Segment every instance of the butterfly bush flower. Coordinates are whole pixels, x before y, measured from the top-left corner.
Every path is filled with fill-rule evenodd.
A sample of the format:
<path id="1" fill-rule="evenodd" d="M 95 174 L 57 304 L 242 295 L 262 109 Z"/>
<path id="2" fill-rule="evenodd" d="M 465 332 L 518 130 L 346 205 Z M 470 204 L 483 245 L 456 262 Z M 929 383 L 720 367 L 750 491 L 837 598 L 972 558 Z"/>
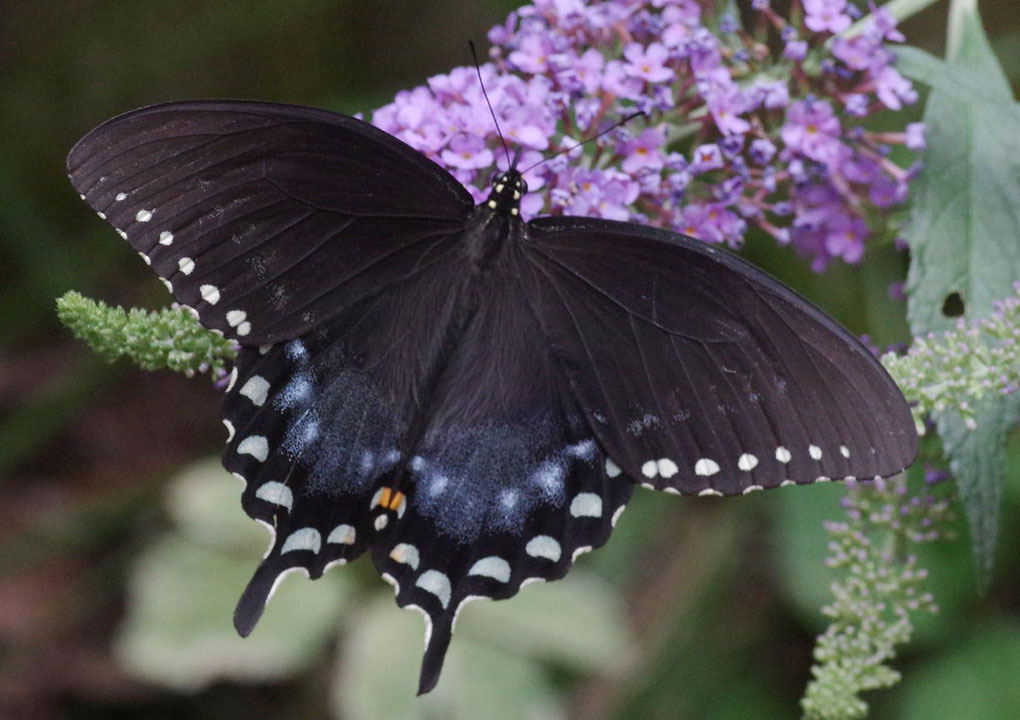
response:
<path id="1" fill-rule="evenodd" d="M 990 394 L 1010 395 L 1020 388 L 1020 282 L 1014 286 L 1014 295 L 996 303 L 993 313 L 987 318 L 976 320 L 958 319 L 954 329 L 915 338 L 906 354 L 888 353 L 881 359 L 911 405 L 919 433 L 925 433 L 924 418 L 931 413 L 958 412 L 968 428 L 977 428 L 972 403 Z"/>
<path id="2" fill-rule="evenodd" d="M 822 611 L 831 621 L 825 632 L 819 636 L 814 653 L 813 677 L 801 702 L 805 719 L 816 720 L 835 718 L 866 718 L 869 704 L 861 698 L 862 692 L 890 686 L 899 681 L 900 673 L 891 666 L 899 646 L 910 641 L 916 618 L 939 611 L 933 595 L 928 589 L 928 571 L 919 564 L 915 551 L 918 545 L 935 541 L 949 531 L 952 514 L 945 489 L 937 486 L 948 476 L 940 470 L 928 469 L 923 489 L 910 490 L 904 475 L 867 482 L 848 482 L 842 505 L 846 517 L 842 521 L 825 523 L 829 539 L 827 565 L 844 573 L 830 585 L 834 598 Z"/>
<path id="3" fill-rule="evenodd" d="M 887 158 L 894 143 L 916 151 L 924 149 L 924 125 L 915 122 L 901 131 L 871 132 L 860 122 L 882 109 L 896 110 L 917 100 L 915 89 L 895 68 L 887 44 L 905 39 L 885 9 L 873 10 L 863 32 L 851 38 L 838 37 L 858 13 L 846 0 L 803 0 L 801 13 L 785 19 L 765 0 L 755 0 L 747 29 L 732 16 L 718 17 L 724 3 L 707 0 L 540 0 L 516 11 L 489 32 L 491 61 L 481 67 L 482 78 L 506 140 L 523 153 L 520 165 L 530 186 L 521 214 L 581 214 L 657 225 L 706 240 L 738 247 L 751 227 L 793 246 L 820 272 L 835 258 L 852 264 L 862 259 L 869 236 L 884 230 L 886 208 L 903 202 L 917 167 L 903 169 Z M 506 168 L 506 159 L 473 68 L 459 68 L 429 80 L 427 86 L 399 93 L 394 102 L 376 111 L 372 121 L 450 170 L 480 202 L 495 171 Z M 541 161 L 596 135 L 598 139 L 567 155 Z M 644 114 L 607 133 L 614 124 L 639 112 Z"/>

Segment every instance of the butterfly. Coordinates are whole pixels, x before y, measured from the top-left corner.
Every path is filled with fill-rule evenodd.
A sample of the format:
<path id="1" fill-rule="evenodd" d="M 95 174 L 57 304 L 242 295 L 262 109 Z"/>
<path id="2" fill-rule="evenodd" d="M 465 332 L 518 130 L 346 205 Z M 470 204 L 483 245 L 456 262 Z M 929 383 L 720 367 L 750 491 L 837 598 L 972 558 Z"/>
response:
<path id="1" fill-rule="evenodd" d="M 222 410 L 228 438 L 222 464 L 245 483 L 242 508 L 274 533 L 273 543 L 241 597 L 233 619 L 240 635 L 250 634 L 282 576 L 298 570 L 313 578 L 368 551 L 402 607 L 421 611 L 427 629 L 419 692 L 435 687 L 459 610 L 472 598 L 509 598 L 528 582 L 562 578 L 579 555 L 605 543 L 637 484 L 673 494 L 735 496 L 766 488 L 896 474 L 916 459 L 918 435 L 907 402 L 880 364 L 853 335 L 794 291 L 727 251 L 684 236 L 636 224 L 578 217 L 520 218 L 520 202 L 528 187 L 515 163 L 495 176 L 488 198 L 479 205 L 454 177 L 406 144 L 359 119 L 310 108 L 255 102 L 198 101 L 156 105 L 113 118 L 86 135 L 68 155 L 68 175 L 84 201 L 114 226 L 203 325 L 240 343 Z"/>

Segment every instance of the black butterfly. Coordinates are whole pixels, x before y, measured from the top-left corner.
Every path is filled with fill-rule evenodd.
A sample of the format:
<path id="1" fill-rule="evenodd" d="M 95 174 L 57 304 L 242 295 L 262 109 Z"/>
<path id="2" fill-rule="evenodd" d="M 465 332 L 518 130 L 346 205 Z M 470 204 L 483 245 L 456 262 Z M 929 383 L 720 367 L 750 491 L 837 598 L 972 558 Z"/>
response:
<path id="1" fill-rule="evenodd" d="M 281 576 L 298 569 L 314 577 L 371 549 L 374 564 L 395 587 L 399 606 L 420 609 L 429 626 L 419 691 L 435 686 L 458 612 L 467 599 L 512 597 L 528 581 L 562 578 L 578 555 L 605 543 L 636 482 L 671 493 L 732 496 L 775 486 L 898 473 L 916 458 L 917 439 L 911 413 L 898 389 L 869 351 L 836 322 L 787 287 L 728 252 L 677 234 L 632 224 L 574 217 L 548 217 L 522 222 L 518 210 L 527 185 L 514 167 L 496 177 L 489 198 L 478 206 L 451 175 L 405 144 L 363 121 L 315 109 L 253 102 L 187 102 L 143 108 L 108 121 L 80 140 L 68 157 L 69 178 L 85 200 L 142 254 L 180 303 L 193 308 L 202 324 L 241 343 L 223 409 L 229 437 L 223 465 L 245 481 L 244 511 L 273 529 L 276 539 L 238 603 L 234 624 L 243 636 L 251 632 Z"/>

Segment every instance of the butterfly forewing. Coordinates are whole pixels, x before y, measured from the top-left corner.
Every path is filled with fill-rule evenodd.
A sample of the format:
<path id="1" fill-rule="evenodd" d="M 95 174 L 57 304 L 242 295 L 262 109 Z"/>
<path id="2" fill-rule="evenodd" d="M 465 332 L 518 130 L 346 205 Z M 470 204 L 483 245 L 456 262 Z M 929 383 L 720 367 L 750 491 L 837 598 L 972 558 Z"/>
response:
<path id="1" fill-rule="evenodd" d="M 916 434 L 907 404 L 877 360 L 853 336 L 792 291 L 736 257 L 681 236 L 627 224 L 572 218 L 545 218 L 528 224 L 531 271 L 525 275 L 533 310 L 558 358 L 569 372 L 578 401 L 613 462 L 637 481 L 685 493 L 730 495 L 758 488 L 839 478 L 885 476 L 902 470 L 916 457 Z"/>
<path id="2" fill-rule="evenodd" d="M 77 144 L 67 159 L 71 180 L 86 202 L 113 225 L 152 266 L 180 302 L 197 310 L 202 323 L 251 345 L 299 337 L 340 310 L 430 264 L 432 242 L 462 230 L 473 203 L 467 191 L 441 168 L 389 135 L 355 119 L 309 108 L 249 102 L 190 102 L 156 106 L 121 115 L 98 127 Z"/>

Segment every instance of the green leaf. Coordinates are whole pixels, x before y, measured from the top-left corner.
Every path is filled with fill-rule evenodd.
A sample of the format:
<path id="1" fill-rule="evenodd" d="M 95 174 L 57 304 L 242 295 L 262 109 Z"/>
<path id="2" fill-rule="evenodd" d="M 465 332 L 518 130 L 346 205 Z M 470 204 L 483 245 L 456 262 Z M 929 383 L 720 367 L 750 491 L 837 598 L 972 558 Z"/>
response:
<path id="1" fill-rule="evenodd" d="M 522 590 L 511 602 L 485 602 L 473 603 L 463 609 L 458 621 L 458 634 L 463 633 L 487 640 L 510 651 L 529 657 L 557 661 L 581 671 L 594 671 L 618 668 L 628 662 L 631 651 L 628 635 L 622 623 L 622 613 L 615 588 L 578 570 L 573 573 L 568 581 L 530 585 Z"/>
<path id="2" fill-rule="evenodd" d="M 458 626 L 456 637 L 448 652 L 442 676 L 436 688 L 427 696 L 415 697 L 422 646 L 422 620 L 416 612 L 399 612 L 388 594 L 359 613 L 346 640 L 343 661 L 339 665 L 341 673 L 334 688 L 335 716 L 351 720 L 478 720 L 556 719 L 564 717 L 555 692 L 538 665 L 499 646 L 479 640 Z"/>
<path id="3" fill-rule="evenodd" d="M 840 503 L 847 491 L 841 484 L 832 483 L 785 489 L 775 492 L 769 500 L 776 516 L 775 529 L 775 562 L 785 592 L 794 604 L 803 622 L 818 632 L 828 623 L 818 610 L 832 600 L 830 585 L 840 577 L 838 573 L 826 565 L 825 560 L 829 553 L 828 544 L 830 538 L 825 529 L 825 522 L 843 517 Z"/>
<path id="4" fill-rule="evenodd" d="M 915 668 L 903 682 L 901 706 L 889 716 L 907 720 L 957 720 L 961 718 L 1015 718 L 1020 707 L 1020 685 L 1015 681 L 1020 673 L 1020 624 L 1001 621 L 985 626 L 964 641 L 959 648 Z"/>
<path id="5" fill-rule="evenodd" d="M 939 0 L 889 0 L 888 2 L 880 3 L 882 8 L 897 21 L 901 22 L 931 5 Z M 848 28 L 839 35 L 847 38 L 858 35 L 870 27 L 873 22 L 873 17 L 869 13 Z"/>
<path id="6" fill-rule="evenodd" d="M 986 586 L 994 569 L 995 552 L 999 521 L 999 512 L 1002 496 L 1002 481 L 1005 469 L 1005 442 L 1007 432 L 1016 425 L 1020 404 L 1013 396 L 1007 398 L 995 397 L 984 398 L 975 409 L 974 417 L 976 428 L 971 430 L 957 417 L 945 413 L 938 417 L 938 431 L 943 440 L 944 451 L 950 460 L 950 470 L 956 479 L 959 495 L 967 516 L 979 586 Z"/>
<path id="7" fill-rule="evenodd" d="M 196 544 L 216 547 L 228 552 L 254 553 L 254 549 L 264 549 L 268 538 L 265 528 L 248 517 L 241 509 L 242 483 L 227 473 L 218 460 L 210 459 L 195 463 L 181 471 L 167 489 L 167 510 L 180 534 Z"/>
<path id="8" fill-rule="evenodd" d="M 422 621 L 416 613 L 398 612 L 390 598 L 373 604 L 357 617 L 346 640 L 341 674 L 335 687 L 334 701 L 338 716 L 355 720 L 380 718 L 410 720 L 433 718 L 447 720 L 553 718 L 562 716 L 562 710 L 538 660 L 551 660 L 581 671 L 604 671 L 624 667 L 634 653 L 619 610 L 619 598 L 612 587 L 579 569 L 565 582 L 527 586 L 510 602 L 475 602 L 462 609 L 437 689 L 425 697 L 415 698 L 422 647 Z"/>
<path id="9" fill-rule="evenodd" d="M 1020 113 L 1020 108 L 1009 99 L 1008 88 L 1000 82 L 1000 73 L 981 73 L 962 65 L 948 63 L 919 48 L 908 46 L 897 46 L 892 49 L 896 57 L 896 68 L 904 75 L 917 82 L 927 85 L 941 94 L 966 103 L 981 102 L 996 105 L 1000 111 L 1008 115 Z"/>
<path id="10" fill-rule="evenodd" d="M 934 85 L 923 117 L 928 127 L 928 150 L 925 155 L 925 168 L 916 181 L 908 236 L 913 255 L 907 285 L 909 297 L 908 316 L 913 334 L 920 335 L 949 328 L 954 321 L 941 315 L 944 300 L 953 292 L 962 295 L 968 317 L 982 317 L 991 314 L 995 302 L 1013 294 L 1012 284 L 1020 278 L 1020 156 L 1020 113 L 981 27 L 974 0 L 955 1 L 951 10 L 947 72 L 943 72 L 920 51 L 907 51 L 909 71 Z M 980 583 L 986 583 L 992 568 L 1004 458 L 1004 431 L 1020 410 L 1020 398 L 989 398 L 976 414 L 977 428 L 970 431 L 955 411 L 944 412 L 936 419 L 968 514 Z"/>
<path id="11" fill-rule="evenodd" d="M 237 483 L 222 470 L 215 474 L 201 468 L 186 473 L 171 489 L 173 513 L 184 526 L 185 532 L 168 532 L 153 542 L 139 557 L 129 581 L 127 615 L 114 644 L 120 663 L 132 674 L 155 684 L 182 690 L 197 690 L 219 680 L 262 681 L 287 677 L 311 664 L 333 637 L 330 628 L 335 623 L 349 593 L 342 575 L 330 573 L 313 583 L 303 578 L 289 578 L 279 587 L 254 633 L 246 639 L 238 636 L 231 621 L 235 602 L 259 563 L 265 533 L 239 511 Z M 228 515 L 241 518 L 255 534 L 250 534 L 237 523 L 224 520 Z M 243 539 L 243 549 L 229 548 Z M 187 501 L 181 496 L 193 494 Z"/>

